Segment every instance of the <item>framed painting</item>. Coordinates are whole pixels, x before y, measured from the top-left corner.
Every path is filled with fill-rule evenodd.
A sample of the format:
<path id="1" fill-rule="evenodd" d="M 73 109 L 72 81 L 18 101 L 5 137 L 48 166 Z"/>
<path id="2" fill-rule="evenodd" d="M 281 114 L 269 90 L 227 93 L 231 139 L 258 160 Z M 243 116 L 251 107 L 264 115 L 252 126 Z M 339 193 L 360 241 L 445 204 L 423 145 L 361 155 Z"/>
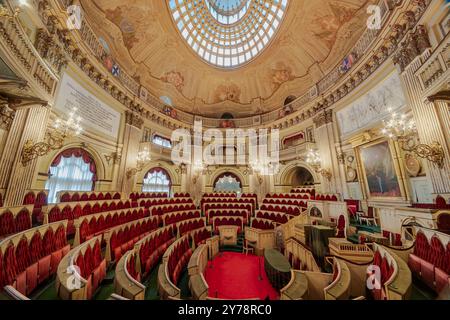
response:
<path id="1" fill-rule="evenodd" d="M 360 152 L 361 163 L 364 173 L 367 190 L 370 198 L 402 198 L 402 188 L 399 181 L 396 167 L 388 141 L 385 141 L 361 147 Z"/>

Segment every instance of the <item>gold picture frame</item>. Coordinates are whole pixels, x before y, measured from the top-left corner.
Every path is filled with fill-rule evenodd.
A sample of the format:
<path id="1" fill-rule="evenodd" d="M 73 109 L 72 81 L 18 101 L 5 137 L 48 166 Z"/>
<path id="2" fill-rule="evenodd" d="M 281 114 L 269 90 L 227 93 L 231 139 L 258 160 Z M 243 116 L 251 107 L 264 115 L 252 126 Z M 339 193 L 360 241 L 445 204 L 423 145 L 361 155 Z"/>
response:
<path id="1" fill-rule="evenodd" d="M 395 145 L 392 141 L 385 139 L 378 139 L 369 143 L 359 146 L 357 152 L 357 159 L 361 173 L 359 175 L 361 184 L 369 201 L 387 201 L 402 202 L 407 201 L 407 190 L 405 185 L 404 176 L 399 159 L 398 152 Z"/>

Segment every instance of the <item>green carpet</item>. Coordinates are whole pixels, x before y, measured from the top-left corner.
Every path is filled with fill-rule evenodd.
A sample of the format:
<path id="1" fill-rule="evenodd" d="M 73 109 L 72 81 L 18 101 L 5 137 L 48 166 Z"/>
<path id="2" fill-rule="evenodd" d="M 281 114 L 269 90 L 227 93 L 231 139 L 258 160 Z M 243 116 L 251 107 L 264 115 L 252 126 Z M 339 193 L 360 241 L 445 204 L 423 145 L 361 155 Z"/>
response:
<path id="1" fill-rule="evenodd" d="M 181 292 L 181 299 L 183 300 L 187 300 L 192 298 L 192 296 L 189 287 L 189 276 L 187 268 L 186 267 L 181 275 L 180 280 L 178 284 L 178 288 L 180 288 Z"/>
<path id="2" fill-rule="evenodd" d="M 413 281 L 411 291 L 411 295 L 410 300 L 434 300 L 437 298 L 437 294 L 427 286 L 424 283 L 413 276 Z"/>
<path id="3" fill-rule="evenodd" d="M 151 272 L 147 279 L 142 283 L 146 286 L 145 299 L 146 300 L 160 300 L 158 289 L 157 279 L 158 275 L 158 271 L 160 264 L 158 264 Z"/>

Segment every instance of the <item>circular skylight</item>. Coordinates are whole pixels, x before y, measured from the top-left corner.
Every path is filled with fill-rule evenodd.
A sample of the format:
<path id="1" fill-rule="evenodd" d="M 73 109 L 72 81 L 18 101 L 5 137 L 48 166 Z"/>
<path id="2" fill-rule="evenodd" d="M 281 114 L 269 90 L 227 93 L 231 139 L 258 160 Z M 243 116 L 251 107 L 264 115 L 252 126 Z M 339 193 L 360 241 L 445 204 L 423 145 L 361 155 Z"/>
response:
<path id="1" fill-rule="evenodd" d="M 237 67 L 248 62 L 257 56 L 269 43 L 280 26 L 289 0 L 168 0 L 169 7 L 174 21 L 182 36 L 196 53 L 204 60 L 213 65 L 225 68 Z"/>

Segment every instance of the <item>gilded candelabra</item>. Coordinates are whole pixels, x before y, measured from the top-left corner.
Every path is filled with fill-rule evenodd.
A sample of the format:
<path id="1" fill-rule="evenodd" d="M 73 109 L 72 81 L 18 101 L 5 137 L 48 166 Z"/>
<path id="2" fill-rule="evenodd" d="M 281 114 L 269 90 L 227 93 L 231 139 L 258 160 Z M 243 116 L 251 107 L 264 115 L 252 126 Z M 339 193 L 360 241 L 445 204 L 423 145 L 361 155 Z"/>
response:
<path id="1" fill-rule="evenodd" d="M 313 168 L 316 173 L 320 174 L 326 179 L 331 182 L 332 174 L 329 169 L 322 169 L 321 166 L 321 160 L 320 156 L 318 152 L 313 150 L 310 150 L 306 158 L 306 162 Z"/>
<path id="2" fill-rule="evenodd" d="M 58 150 L 63 148 L 65 140 L 72 137 L 80 135 L 83 129 L 80 124 L 82 118 L 76 115 L 77 109 L 73 108 L 69 114 L 69 119 L 64 120 L 57 118 L 52 126 L 46 131 L 46 141 L 35 143 L 31 140 L 28 140 L 23 147 L 22 152 L 22 164 L 25 166 L 34 159 L 48 154 L 52 150 Z"/>
<path id="3" fill-rule="evenodd" d="M 151 157 L 149 149 L 146 146 L 142 151 L 138 152 L 137 159 L 137 166 L 134 168 L 128 170 L 127 173 L 127 178 L 129 179 L 134 176 L 138 173 L 141 172 L 151 159 Z"/>
<path id="4" fill-rule="evenodd" d="M 430 145 L 417 143 L 417 129 L 415 121 L 407 118 L 406 114 L 401 114 L 393 113 L 390 120 L 384 121 L 384 127 L 382 130 L 382 134 L 393 140 L 398 142 L 400 148 L 407 152 L 415 153 L 418 157 L 426 159 L 436 164 L 439 168 L 443 168 L 445 155 L 444 150 L 439 142 L 434 142 Z"/>

